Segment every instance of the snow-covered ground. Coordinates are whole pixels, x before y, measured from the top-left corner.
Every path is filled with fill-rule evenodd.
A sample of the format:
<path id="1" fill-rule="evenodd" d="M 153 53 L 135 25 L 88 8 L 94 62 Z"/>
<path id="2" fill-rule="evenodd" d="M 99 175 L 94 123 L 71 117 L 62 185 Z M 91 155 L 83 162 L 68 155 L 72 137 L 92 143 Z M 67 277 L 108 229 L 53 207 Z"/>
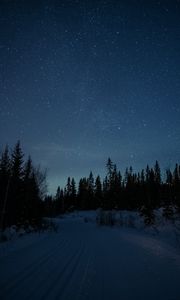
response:
<path id="1" fill-rule="evenodd" d="M 128 228 L 127 226 L 121 227 L 98 226 L 95 221 L 95 212 L 90 213 L 80 212 L 71 214 L 62 219 L 55 219 L 59 226 L 59 232 L 31 233 L 20 238 L 11 240 L 0 245 L 0 300 L 42 299 L 77 300 L 87 299 L 92 300 L 105 300 L 116 299 L 129 300 L 133 299 L 144 300 L 180 300 L 180 249 L 172 246 L 172 243 L 168 243 L 165 239 L 161 239 L 159 235 L 154 235 L 140 230 Z"/>

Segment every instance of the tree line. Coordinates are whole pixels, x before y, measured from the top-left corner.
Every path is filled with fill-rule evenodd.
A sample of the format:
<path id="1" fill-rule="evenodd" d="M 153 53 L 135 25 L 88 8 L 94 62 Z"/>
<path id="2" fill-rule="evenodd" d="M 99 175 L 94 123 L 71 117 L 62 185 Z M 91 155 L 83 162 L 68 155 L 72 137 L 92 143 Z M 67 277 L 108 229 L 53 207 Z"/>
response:
<path id="1" fill-rule="evenodd" d="M 154 217 L 154 209 L 163 208 L 163 214 L 165 218 L 169 219 L 173 218 L 174 213 L 180 213 L 180 165 L 176 164 L 173 170 L 167 169 L 163 175 L 158 161 L 156 161 L 153 167 L 147 166 L 139 172 L 134 172 L 132 167 L 126 168 L 124 176 L 118 169 L 116 165 L 109 157 L 106 164 L 106 176 L 102 180 L 99 175 L 94 178 L 92 171 L 88 177 L 82 177 L 76 185 L 75 179 L 68 177 L 66 187 L 61 189 L 58 185 L 57 191 L 55 196 L 47 195 L 46 172 L 41 170 L 40 167 L 35 167 L 30 156 L 26 161 L 19 140 L 10 153 L 8 146 L 2 152 L 0 158 L 0 227 L 4 228 L 13 224 L 17 225 L 26 224 L 40 224 L 43 216 L 55 216 L 73 210 L 94 210 L 98 208 L 105 210 L 110 210 L 114 209 L 123 210 L 138 210 L 144 216 L 146 224 L 152 224 Z"/>
<path id="2" fill-rule="evenodd" d="M 165 218 L 173 218 L 174 211 L 180 213 L 180 165 L 176 164 L 174 170 L 167 169 L 163 176 L 158 161 L 156 161 L 153 167 L 147 166 L 139 172 L 134 172 L 132 167 L 127 168 L 123 177 L 120 171 L 110 158 L 109 158 L 106 165 L 107 174 L 102 181 L 99 175 L 95 179 L 92 172 L 90 172 L 89 176 L 81 178 L 77 186 L 74 178 L 68 177 L 66 186 L 63 190 L 58 186 L 55 197 L 49 196 L 45 197 L 45 210 L 52 215 L 60 214 L 73 209 L 82 210 L 93 210 L 100 207 L 105 210 L 117 209 L 122 210 L 138 210 L 145 218 L 146 223 L 152 223 L 154 217 L 153 210 L 163 207 L 163 214 Z"/>

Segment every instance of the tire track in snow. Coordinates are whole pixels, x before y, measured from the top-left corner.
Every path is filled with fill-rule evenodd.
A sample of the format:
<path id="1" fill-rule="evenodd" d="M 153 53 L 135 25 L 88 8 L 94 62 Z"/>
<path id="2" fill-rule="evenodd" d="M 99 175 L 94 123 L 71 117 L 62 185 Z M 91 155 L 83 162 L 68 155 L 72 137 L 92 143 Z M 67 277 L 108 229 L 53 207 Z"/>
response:
<path id="1" fill-rule="evenodd" d="M 49 264 L 51 259 L 53 259 L 54 254 L 57 253 L 57 252 L 59 248 L 62 252 L 70 242 L 71 241 L 63 239 L 63 242 L 61 239 L 60 241 L 50 252 L 48 251 L 39 261 L 39 258 L 29 264 L 29 267 L 26 266 L 23 271 L 23 272 L 20 273 L 18 277 L 14 278 L 12 278 L 12 281 L 3 284 L 0 288 L 2 294 L 6 295 L 6 299 L 8 299 L 17 294 L 19 289 L 24 282 L 28 280 L 35 275 L 37 276 L 38 273 L 41 273 L 41 267 L 46 264 Z"/>
<path id="2" fill-rule="evenodd" d="M 92 266 L 93 257 L 92 252 L 88 257 L 84 270 L 80 284 L 79 291 L 76 298 L 79 300 L 84 299 L 86 299 L 91 286 L 91 282 L 90 280 L 93 275 L 94 275 L 91 268 Z"/>
<path id="3" fill-rule="evenodd" d="M 30 254 L 31 260 L 31 262 L 24 265 L 25 266 L 21 269 L 17 271 L 22 273 L 31 267 L 31 265 L 36 264 L 42 259 L 42 256 L 48 255 L 50 249 L 46 246 L 52 245 L 53 244 L 49 243 L 49 237 L 46 237 L 45 239 L 38 241 L 40 240 L 36 239 L 36 243 L 34 243 L 29 246 L 27 245 L 7 254 L 0 258 L 0 261 L 4 259 L 8 259 L 8 256 L 12 255 L 12 257 L 16 255 L 16 254 L 21 257 L 21 256 L 25 256 L 24 255 L 26 248 L 28 249 L 28 254 Z M 35 258 L 34 256 L 33 258 L 31 251 L 31 247 L 34 251 L 34 248 L 37 248 L 39 251 L 39 243 L 41 246 L 39 253 L 37 250 Z M 43 242 L 47 243 L 44 245 L 47 247 L 42 248 L 42 242 Z M 14 277 L 10 278 L 8 278 L 10 282 Z M 63 239 L 63 235 L 62 234 L 58 234 L 58 236 L 62 236 Z M 28 261 L 28 257 L 26 255 L 26 262 Z M 52 249 L 52 246 L 51 247 Z M 16 277 L 16 274 L 15 275 Z M 18 277 L 18 274 L 17 275 Z"/>
<path id="4" fill-rule="evenodd" d="M 80 258 L 81 258 L 85 248 L 83 243 L 82 243 L 77 253 L 75 248 L 73 255 L 72 254 L 66 263 L 65 263 L 63 267 L 53 280 L 54 281 L 51 281 L 48 287 L 48 289 L 46 289 L 44 293 L 39 299 L 43 300 L 48 299 L 49 295 L 50 297 L 50 299 L 55 299 L 53 300 L 60 299 L 61 299 L 62 296 L 69 283 L 70 280 L 77 267 L 80 262 Z M 53 293 L 53 289 L 58 286 L 58 282 L 60 285 L 61 281 L 62 279 L 62 286 L 57 295 L 52 297 L 51 298 L 51 293 Z M 65 273 L 67 272 L 67 274 L 65 277 Z"/>
<path id="5" fill-rule="evenodd" d="M 69 284 L 70 280 L 72 280 L 72 277 L 75 272 L 76 271 L 78 267 L 81 263 L 80 261 L 83 253 L 84 247 L 81 252 L 79 254 L 74 264 L 73 263 L 73 267 L 69 273 L 64 281 L 63 285 L 60 291 L 59 290 L 57 296 L 56 294 L 55 300 L 61 299 L 62 295 L 63 296 L 66 289 Z"/>
<path id="6" fill-rule="evenodd" d="M 90 300 L 94 299 L 94 291 L 96 291 L 98 296 L 96 299 L 100 299 L 99 295 L 100 291 L 99 286 L 99 281 L 97 277 L 98 274 L 97 271 L 99 268 L 99 263 L 97 263 L 96 255 L 97 256 L 96 250 L 97 250 L 95 245 L 93 245 L 93 240 L 91 236 L 86 231 L 83 240 L 85 243 L 85 250 L 82 256 L 81 255 L 81 260 L 76 270 L 69 281 L 68 286 L 62 296 L 58 297 L 57 298 L 57 299 L 76 300 Z"/>
<path id="7" fill-rule="evenodd" d="M 45 275 L 43 272 L 43 278 L 42 276 L 41 280 L 38 280 L 31 290 L 26 298 L 26 300 L 31 299 L 41 299 L 42 295 L 42 293 L 47 294 L 44 292 L 47 286 L 53 285 L 54 275 L 56 279 L 56 275 L 53 274 L 57 274 L 57 269 L 61 269 L 62 266 L 64 266 L 64 262 L 66 262 L 69 254 L 68 253 L 66 250 L 71 248 L 72 245 L 71 245 L 69 240 L 69 243 L 62 249 L 64 250 L 60 258 L 59 255 L 54 255 L 53 261 L 54 260 L 56 264 L 55 265 L 51 264 L 48 265 L 48 274 Z M 41 275 L 42 272 L 40 270 L 39 274 Z M 68 248 L 67 246 L 68 244 Z M 58 259 L 59 257 L 59 261 Z"/>
<path id="8" fill-rule="evenodd" d="M 10 284 L 8 279 L 8 284 L 5 283 L 1 288 L 1 291 L 3 291 L 3 295 L 4 294 L 9 297 L 10 296 L 13 294 L 18 292 L 19 286 L 26 282 L 29 278 L 34 276 L 34 274 L 38 275 L 38 269 L 40 273 L 41 271 L 41 269 L 40 268 L 45 264 L 49 262 L 49 260 L 53 255 L 56 251 L 57 249 L 61 248 L 61 250 L 63 250 L 65 242 L 67 243 L 67 242 L 65 239 L 63 245 L 60 241 L 56 247 L 57 248 L 53 248 L 53 251 L 49 252 L 39 260 L 39 257 L 35 262 L 33 261 L 30 265 L 29 263 L 29 268 L 25 267 L 25 271 L 18 274 L 18 277 L 14 278 L 13 276 L 11 283 L 10 281 Z"/>

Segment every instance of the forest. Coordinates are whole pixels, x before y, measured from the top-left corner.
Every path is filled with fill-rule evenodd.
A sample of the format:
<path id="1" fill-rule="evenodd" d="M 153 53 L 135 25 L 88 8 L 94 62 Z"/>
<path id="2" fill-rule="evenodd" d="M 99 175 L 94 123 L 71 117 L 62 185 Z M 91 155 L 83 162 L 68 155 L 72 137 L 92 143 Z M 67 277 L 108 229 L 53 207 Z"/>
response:
<path id="1" fill-rule="evenodd" d="M 102 180 L 99 175 L 94 178 L 91 170 L 88 177 L 81 178 L 77 185 L 74 178 L 68 177 L 66 186 L 63 188 L 57 187 L 57 191 L 55 196 L 47 195 L 46 171 L 34 165 L 30 156 L 25 160 L 25 155 L 22 150 L 20 141 L 18 141 L 11 152 L 7 145 L 1 153 L 0 162 L 0 215 L 1 229 L 14 225 L 20 226 L 23 225 L 41 226 L 43 217 L 54 217 L 61 214 L 75 210 L 95 210 L 98 208 L 105 210 L 131 210 L 138 211 L 140 215 L 144 217 L 144 221 L 145 225 L 151 225 L 154 221 L 154 211 L 159 208 L 163 208 L 163 215 L 165 219 L 173 220 L 174 216 L 180 214 L 180 165 L 176 163 L 173 170 L 167 169 L 163 175 L 158 161 L 155 161 L 154 166 L 147 166 L 139 172 L 134 172 L 132 166 L 126 169 L 123 175 L 112 160 L 109 157 L 106 164 L 106 176 Z"/>

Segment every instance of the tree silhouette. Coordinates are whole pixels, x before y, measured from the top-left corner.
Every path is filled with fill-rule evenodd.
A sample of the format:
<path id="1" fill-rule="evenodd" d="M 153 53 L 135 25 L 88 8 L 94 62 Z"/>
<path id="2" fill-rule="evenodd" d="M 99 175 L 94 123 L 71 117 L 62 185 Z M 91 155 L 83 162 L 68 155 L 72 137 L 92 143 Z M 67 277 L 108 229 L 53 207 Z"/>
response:
<path id="1" fill-rule="evenodd" d="M 94 198 L 95 196 L 95 208 L 101 207 L 102 209 L 103 205 L 103 200 L 102 185 L 101 180 L 99 174 L 96 178 L 95 183 Z"/>

